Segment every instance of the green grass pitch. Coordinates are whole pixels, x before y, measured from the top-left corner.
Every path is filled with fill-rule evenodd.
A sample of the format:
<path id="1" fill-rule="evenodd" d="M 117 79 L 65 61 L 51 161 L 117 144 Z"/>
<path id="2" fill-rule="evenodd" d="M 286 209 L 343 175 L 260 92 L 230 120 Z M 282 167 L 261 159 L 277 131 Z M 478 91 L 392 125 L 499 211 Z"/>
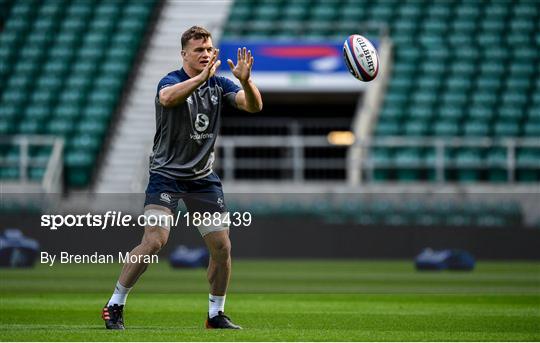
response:
<path id="1" fill-rule="evenodd" d="M 207 292 L 205 270 L 172 270 L 164 261 L 157 265 L 152 265 L 129 296 L 125 315 L 127 331 L 115 332 L 105 330 L 100 315 L 101 307 L 110 296 L 121 265 L 60 265 L 52 267 L 40 266 L 32 270 L 0 270 L 0 341 L 524 341 L 540 341 L 540 264 L 529 262 L 479 262 L 474 272 L 417 272 L 410 261 L 323 261 L 317 260 L 291 261 L 235 260 L 232 280 L 225 311 L 245 329 L 241 331 L 204 330 L 203 325 L 207 308 Z"/>

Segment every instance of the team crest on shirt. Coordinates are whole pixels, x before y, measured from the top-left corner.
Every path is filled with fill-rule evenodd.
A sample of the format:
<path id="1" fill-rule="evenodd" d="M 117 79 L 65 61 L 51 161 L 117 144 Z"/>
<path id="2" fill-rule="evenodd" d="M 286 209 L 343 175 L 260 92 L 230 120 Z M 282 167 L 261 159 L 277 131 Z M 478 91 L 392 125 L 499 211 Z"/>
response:
<path id="1" fill-rule="evenodd" d="M 186 100 L 188 104 L 192 105 L 193 104 L 193 100 L 190 95 Z"/>
<path id="2" fill-rule="evenodd" d="M 210 99 L 213 105 L 217 105 L 218 103 L 218 97 L 216 95 L 212 95 Z"/>

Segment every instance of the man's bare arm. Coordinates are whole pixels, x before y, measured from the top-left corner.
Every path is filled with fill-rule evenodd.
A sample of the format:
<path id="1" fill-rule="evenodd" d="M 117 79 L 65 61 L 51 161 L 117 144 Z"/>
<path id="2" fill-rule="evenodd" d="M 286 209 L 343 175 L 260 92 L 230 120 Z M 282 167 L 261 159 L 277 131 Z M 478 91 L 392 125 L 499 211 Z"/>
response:
<path id="1" fill-rule="evenodd" d="M 199 75 L 174 85 L 163 88 L 159 92 L 159 102 L 165 107 L 171 107 L 182 103 L 201 85 L 207 80 L 214 75 L 221 63 L 218 59 L 216 63 L 216 61 L 219 51 L 220 50 L 216 50 L 210 61 Z"/>
<path id="2" fill-rule="evenodd" d="M 243 90 L 238 92 L 236 96 L 236 101 L 238 108 L 248 112 L 253 113 L 260 112 L 263 107 L 262 97 L 258 89 L 254 83 L 250 80 L 249 80 L 242 84 Z"/>
<path id="3" fill-rule="evenodd" d="M 241 83 L 243 90 L 237 93 L 235 100 L 238 108 L 248 112 L 253 113 L 261 111 L 263 106 L 262 97 L 259 91 L 251 79 L 251 70 L 254 62 L 254 58 L 249 50 L 244 47 L 243 49 L 238 48 L 237 59 L 237 64 L 235 65 L 230 59 L 227 61 L 233 74 Z"/>

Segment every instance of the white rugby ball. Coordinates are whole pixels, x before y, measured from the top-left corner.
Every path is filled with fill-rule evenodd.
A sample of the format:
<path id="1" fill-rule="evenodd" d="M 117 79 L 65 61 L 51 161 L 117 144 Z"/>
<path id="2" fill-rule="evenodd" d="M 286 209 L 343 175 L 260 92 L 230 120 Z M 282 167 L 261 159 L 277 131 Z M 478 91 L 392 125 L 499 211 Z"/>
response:
<path id="1" fill-rule="evenodd" d="M 358 34 L 353 34 L 347 38 L 343 46 L 343 52 L 345 63 L 351 74 L 360 81 L 368 82 L 372 80 L 377 76 L 379 68 L 379 59 L 377 51 L 368 39 Z"/>

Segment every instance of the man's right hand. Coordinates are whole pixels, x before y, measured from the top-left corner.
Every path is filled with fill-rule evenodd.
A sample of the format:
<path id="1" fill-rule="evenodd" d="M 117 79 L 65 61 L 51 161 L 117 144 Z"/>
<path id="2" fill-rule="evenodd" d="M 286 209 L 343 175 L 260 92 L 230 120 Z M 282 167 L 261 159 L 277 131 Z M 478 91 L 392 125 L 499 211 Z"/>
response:
<path id="1" fill-rule="evenodd" d="M 218 58 L 219 53 L 219 49 L 215 49 L 208 63 L 200 74 L 198 75 L 203 83 L 213 76 L 214 76 L 221 63 L 221 61 L 216 59 Z"/>

